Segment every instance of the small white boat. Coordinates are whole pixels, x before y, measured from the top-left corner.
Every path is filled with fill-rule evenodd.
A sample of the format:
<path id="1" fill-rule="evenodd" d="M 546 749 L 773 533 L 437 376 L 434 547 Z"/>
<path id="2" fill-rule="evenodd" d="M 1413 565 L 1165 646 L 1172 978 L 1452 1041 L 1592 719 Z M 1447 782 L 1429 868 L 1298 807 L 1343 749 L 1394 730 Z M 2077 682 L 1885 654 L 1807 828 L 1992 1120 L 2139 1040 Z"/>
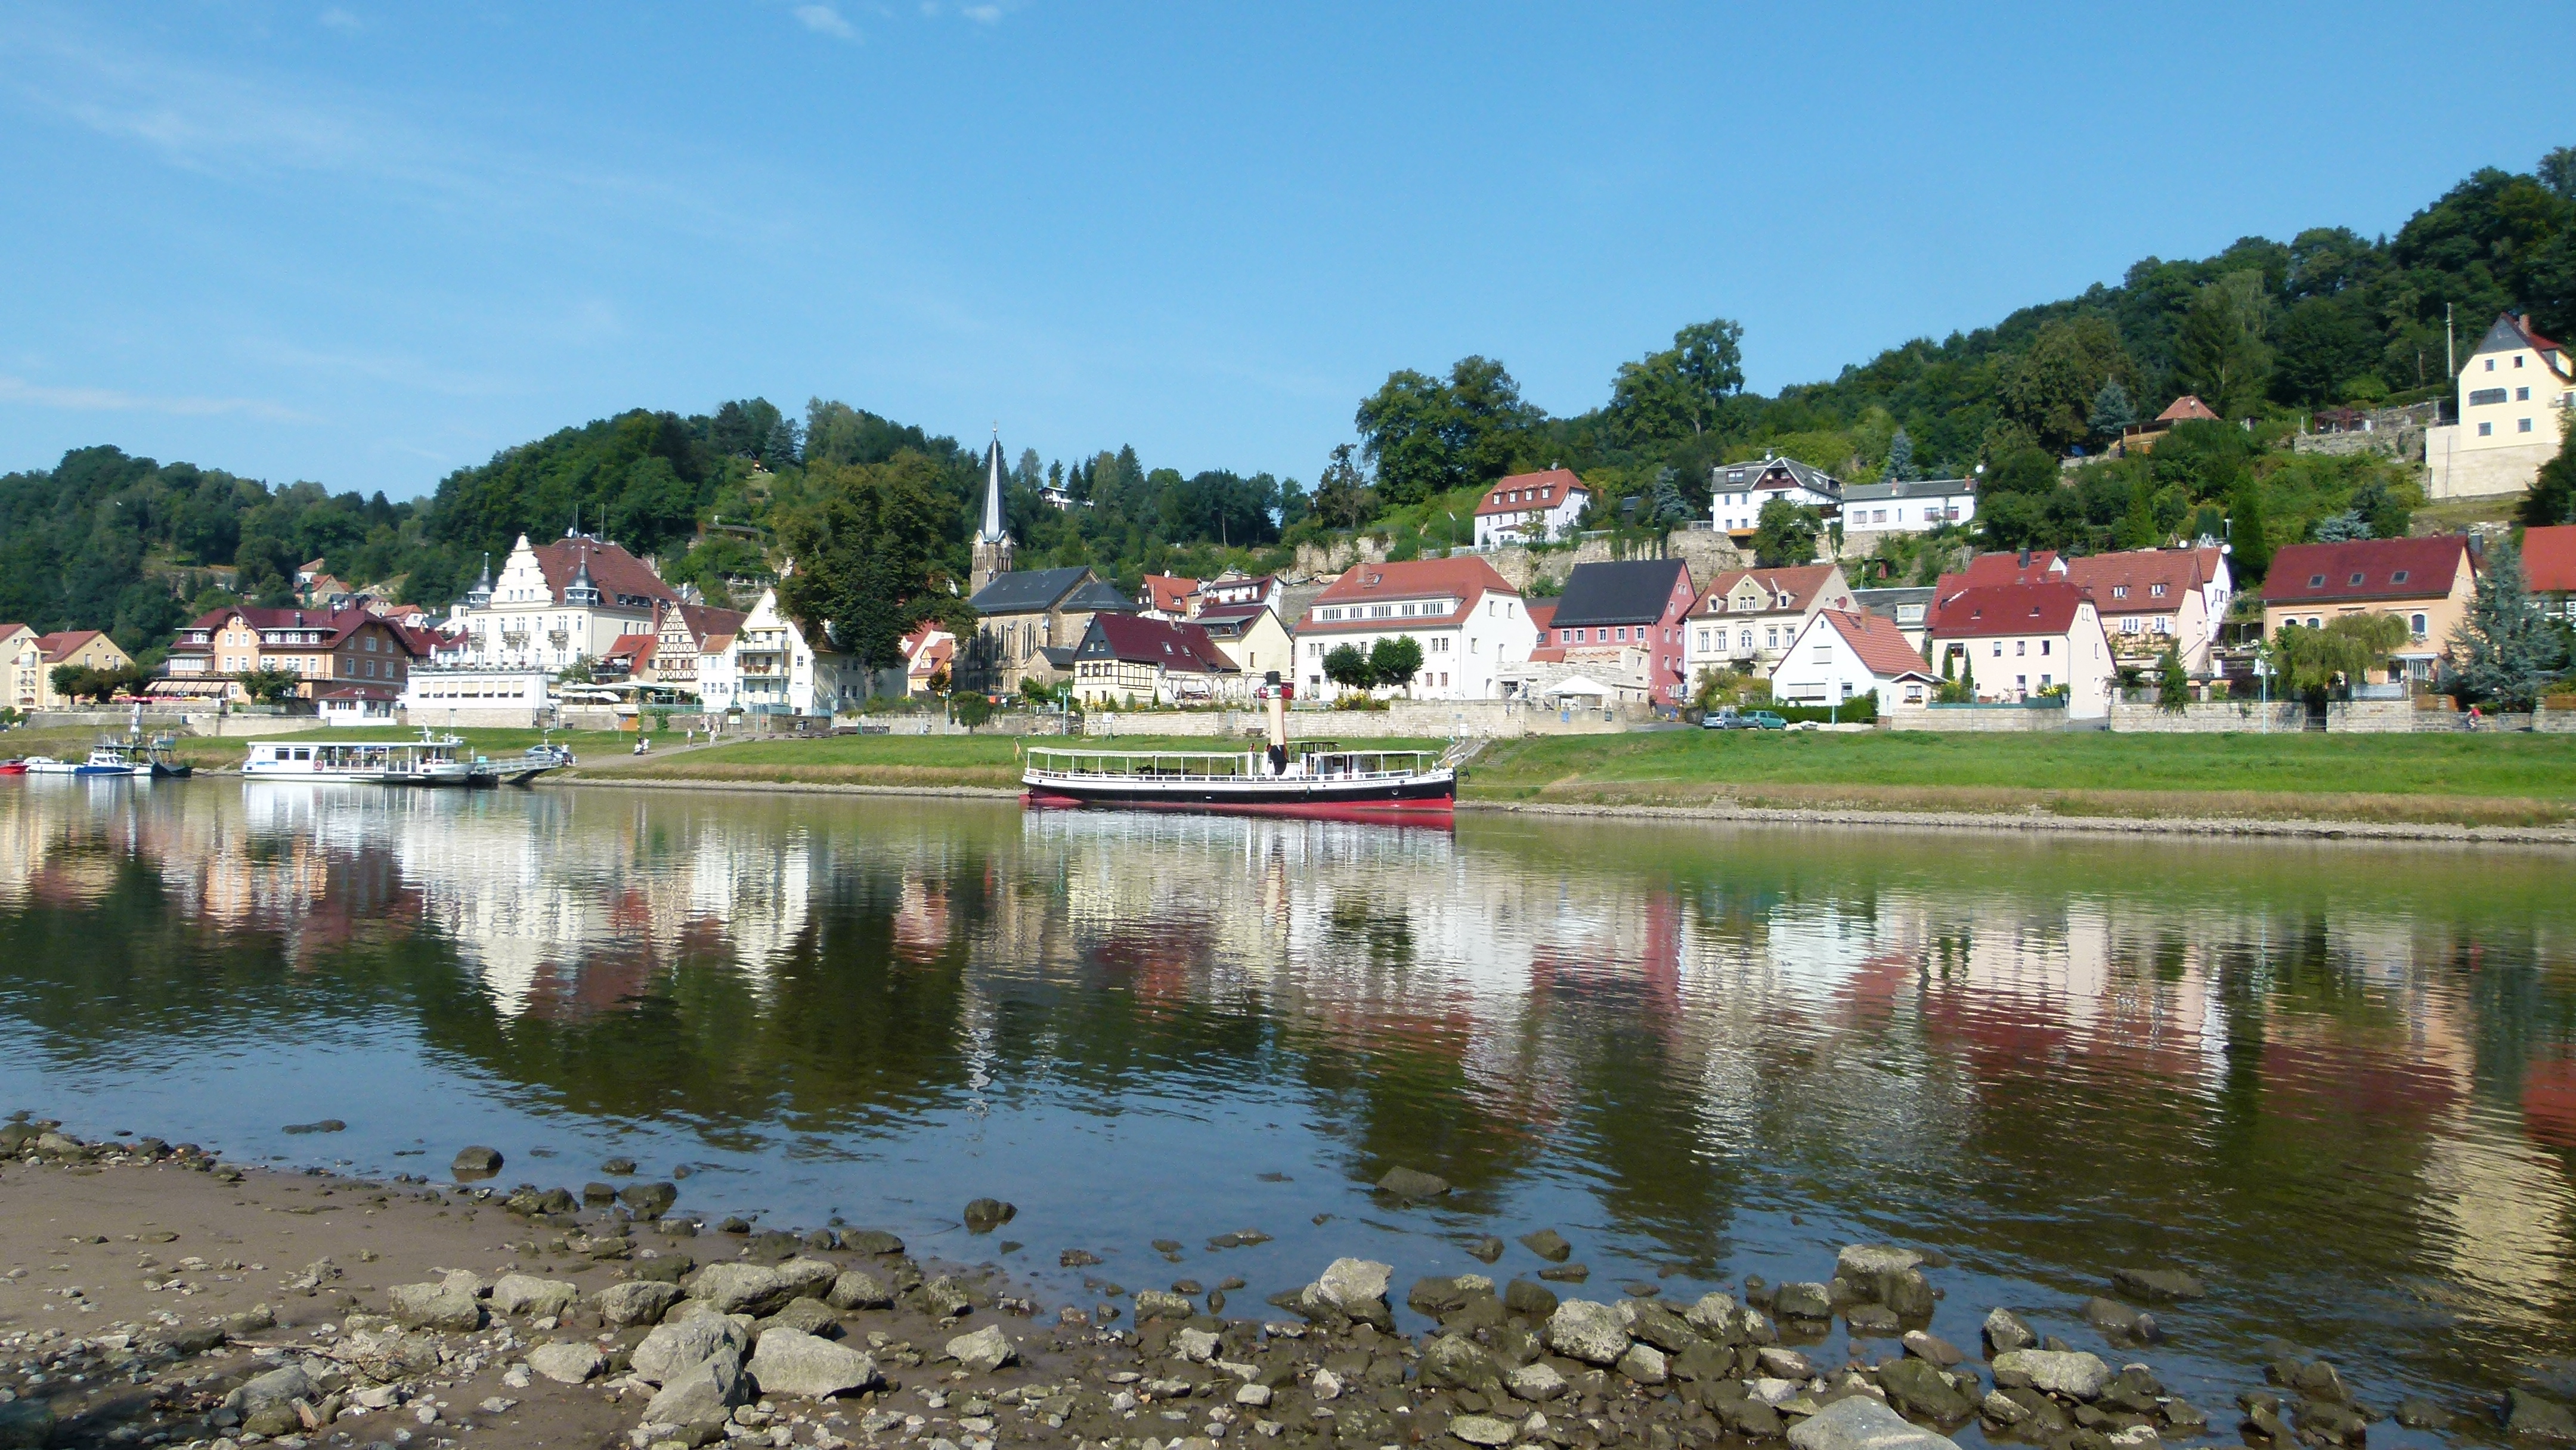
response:
<path id="1" fill-rule="evenodd" d="M 87 759 L 81 762 L 64 761 L 48 757 L 31 757 L 25 762 L 28 776 L 129 777 L 133 774 L 131 765 L 120 748 L 103 746 L 92 751 Z"/>

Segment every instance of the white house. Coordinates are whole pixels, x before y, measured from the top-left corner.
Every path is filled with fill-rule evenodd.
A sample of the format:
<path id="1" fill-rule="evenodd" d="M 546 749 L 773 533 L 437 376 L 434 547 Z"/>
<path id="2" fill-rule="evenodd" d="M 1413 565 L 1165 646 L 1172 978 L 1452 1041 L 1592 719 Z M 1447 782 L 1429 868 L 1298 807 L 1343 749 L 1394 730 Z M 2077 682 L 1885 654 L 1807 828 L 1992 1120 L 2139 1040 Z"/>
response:
<path id="1" fill-rule="evenodd" d="M 717 707 L 707 702 L 708 672 L 702 655 L 700 671 L 701 701 L 710 708 L 739 708 L 751 714 L 828 715 L 861 706 L 869 694 L 869 677 L 848 654 L 813 649 L 796 622 L 779 609 L 775 587 L 770 587 L 744 619 L 727 650 L 728 658 L 719 671 L 728 686 L 725 706 Z"/>
<path id="2" fill-rule="evenodd" d="M 1789 704 L 1824 705 L 1847 703 L 1862 695 L 1875 695 L 1881 713 L 1902 705 L 1918 707 L 1927 704 L 1938 681 L 1893 622 L 1870 613 L 1845 609 L 1821 609 L 1811 616 L 1771 672 L 1773 698 Z"/>
<path id="3" fill-rule="evenodd" d="M 539 669 L 420 668 L 409 673 L 399 703 L 405 726 L 449 728 L 537 728 L 554 723 L 555 715 L 547 673 Z"/>
<path id="4" fill-rule="evenodd" d="M 1841 512 L 1846 552 L 1868 552 L 1852 544 L 1856 537 L 1895 533 L 1923 533 L 1946 524 L 1966 525 L 1975 519 L 1975 482 L 1969 479 L 1895 481 L 1848 485 L 1842 491 Z"/>
<path id="5" fill-rule="evenodd" d="M 1797 506 L 1818 509 L 1830 517 L 1841 507 L 1846 485 L 1831 475 L 1791 458 L 1767 457 L 1763 460 L 1721 465 L 1712 469 L 1712 517 L 1715 529 L 1742 537 L 1755 530 L 1762 505 L 1777 497 Z"/>
<path id="6" fill-rule="evenodd" d="M 1474 546 L 1480 549 L 1561 539 L 1571 535 L 1592 495 L 1573 471 L 1559 467 L 1503 478 L 1491 487 L 1475 509 Z"/>
<path id="7" fill-rule="evenodd" d="M 2570 407 L 2576 407 L 2576 365 L 2559 343 L 2535 332 L 2523 317 L 2505 312 L 2491 325 L 2457 379 L 2458 423 L 2430 428 L 2426 434 L 2427 496 L 2433 500 L 2518 494 L 2530 489 L 2540 468 L 2555 456 Z"/>
<path id="8" fill-rule="evenodd" d="M 623 635 L 656 633 L 660 607 L 676 606 L 680 600 L 650 567 L 618 545 L 587 535 L 569 533 L 563 539 L 535 548 L 524 534 L 518 537 L 497 581 L 487 569 L 463 602 L 452 609 L 436 662 L 446 667 L 566 669 L 577 661 L 603 657 Z"/>
<path id="9" fill-rule="evenodd" d="M 1719 574 L 1692 609 L 1685 623 L 1685 673 L 1695 682 L 1703 670 L 1737 669 L 1766 676 L 1807 622 L 1821 608 L 1851 609 L 1859 606 L 1839 565 L 1816 564 L 1784 567 L 1741 569 Z"/>
<path id="10" fill-rule="evenodd" d="M 2120 551 L 2065 560 L 2064 579 L 2089 594 L 2113 643 L 2116 660 L 2135 665 L 2150 664 L 2172 645 L 2190 676 L 2207 679 L 2213 672 L 2213 648 L 2231 596 L 2231 582 L 2225 555 L 2216 547 Z"/>
<path id="11" fill-rule="evenodd" d="M 1368 653 L 1381 638 L 1411 638 L 1421 645 L 1424 662 L 1409 691 L 1414 698 L 1457 700 L 1502 698 L 1499 667 L 1529 658 L 1538 634 L 1517 591 L 1480 557 L 1355 564 L 1310 604 L 1296 632 L 1295 677 L 1305 693 L 1319 698 L 1334 692 L 1325 675 L 1325 656 L 1344 644 Z"/>
<path id="12" fill-rule="evenodd" d="M 1972 674 L 1979 702 L 2020 702 L 2064 689 L 2071 719 L 2095 719 L 2107 716 L 2117 665 L 2092 597 L 2073 583 L 2051 581 L 1970 587 L 1944 596 L 1937 604 L 1932 631 L 1935 664 L 1946 679 Z"/>

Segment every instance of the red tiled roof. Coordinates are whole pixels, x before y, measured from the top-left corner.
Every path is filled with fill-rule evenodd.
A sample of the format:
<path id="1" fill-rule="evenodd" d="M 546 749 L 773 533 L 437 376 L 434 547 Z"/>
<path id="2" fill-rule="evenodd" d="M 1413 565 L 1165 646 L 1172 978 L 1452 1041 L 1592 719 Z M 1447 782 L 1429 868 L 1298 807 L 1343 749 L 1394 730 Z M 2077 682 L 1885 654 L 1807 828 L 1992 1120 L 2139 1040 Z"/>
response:
<path id="1" fill-rule="evenodd" d="M 1929 680 L 1934 678 L 1918 653 L 1906 641 L 1894 622 L 1862 612 L 1831 609 L 1820 611 L 1820 616 L 1842 637 L 1876 678 L 1897 678 L 1910 674 Z"/>
<path id="2" fill-rule="evenodd" d="M 2263 598 L 2266 605 L 2441 597 L 2450 593 L 2469 542 L 2463 535 L 2287 545 L 2274 555 L 2265 579 Z"/>
<path id="3" fill-rule="evenodd" d="M 2541 352 L 2564 351 L 2559 344 L 2537 332 L 2529 323 L 2526 317 L 2509 313 L 2505 314 L 2513 325 L 2530 343 L 2535 350 Z"/>
<path id="4" fill-rule="evenodd" d="M 379 683 L 343 682 L 317 682 L 312 692 L 314 699 L 355 698 L 365 700 L 392 700 L 401 693 L 397 687 Z"/>
<path id="5" fill-rule="evenodd" d="M 380 626 L 415 654 L 426 655 L 432 647 L 422 642 L 424 632 L 413 631 L 362 608 L 348 608 L 335 611 L 235 605 L 213 610 L 182 627 L 183 631 L 220 629 L 231 616 L 239 615 L 256 631 L 292 629 L 322 631 L 326 637 L 316 645 L 285 647 L 320 650 L 334 648 L 352 631 L 372 623 Z"/>
<path id="6" fill-rule="evenodd" d="M 621 596 L 678 604 L 678 596 L 644 563 L 616 544 L 583 535 L 553 541 L 532 550 L 556 603 L 560 603 L 580 564 L 587 561 L 593 584 L 601 591 L 603 605 L 614 607 Z"/>
<path id="7" fill-rule="evenodd" d="M 2576 524 L 2527 529 L 2524 538 L 2521 557 L 2528 589 L 2537 592 L 2576 592 Z M 0 626 L 0 637 L 5 637 L 11 626 Z"/>
<path id="8" fill-rule="evenodd" d="M 1487 592 L 1517 596 L 1517 592 L 1482 558 L 1469 557 L 1354 565 L 1311 603 L 1298 633 L 1428 627 L 1459 622 Z M 1417 601 L 1427 598 L 1449 598 L 1455 603 L 1446 615 L 1319 621 L 1321 607 Z"/>
<path id="9" fill-rule="evenodd" d="M 1143 616 L 1104 612 L 1093 617 L 1092 627 L 1108 645 L 1113 656 L 1122 661 L 1153 664 L 1185 673 L 1236 673 L 1236 667 L 1224 657 L 1205 628 L 1191 622 L 1151 619 Z"/>
<path id="10" fill-rule="evenodd" d="M 2061 581 L 1972 587 L 1938 598 L 1931 634 L 1941 640 L 2021 635 L 2056 635 L 2070 632 L 2087 598 L 2080 588 Z"/>
<path id="11" fill-rule="evenodd" d="M 1992 552 L 1975 555 L 1966 571 L 1944 573 L 1938 576 L 1937 592 L 1944 596 L 1968 588 L 2039 582 L 2063 577 L 2058 565 L 2059 556 L 2052 551 L 2033 551 L 2026 567 L 2016 552 Z"/>
<path id="12" fill-rule="evenodd" d="M 37 640 L 38 647 L 47 663 L 61 663 L 91 640 L 100 637 L 104 632 L 96 630 L 71 630 L 40 635 Z"/>
<path id="13" fill-rule="evenodd" d="M 2090 594 L 2101 614 L 2110 615 L 2167 613 L 2179 608 L 2185 595 L 2208 582 L 2198 550 L 2175 549 L 2124 551 L 2069 560 L 2065 579 Z"/>
<path id="14" fill-rule="evenodd" d="M 2156 421 L 2169 423 L 2187 420 L 2220 420 L 2220 416 L 2194 395 L 2186 394 L 2173 401 L 2158 417 Z"/>
<path id="15" fill-rule="evenodd" d="M 29 629 L 25 624 L 13 623 L 0 623 L 0 640 L 11 638 L 20 632 Z"/>
<path id="16" fill-rule="evenodd" d="M 1269 610 L 1269 605 L 1260 603 L 1203 606 L 1194 621 L 1206 625 L 1225 623 L 1249 622 Z"/>
<path id="17" fill-rule="evenodd" d="M 1776 607 L 1806 608 L 1837 570 L 1834 564 L 1732 570 L 1718 576 L 1694 607 L 1693 614 L 1723 614 L 1722 603 L 1742 580 L 1751 577 L 1764 586 Z"/>
<path id="18" fill-rule="evenodd" d="M 617 637 L 604 656 L 612 659 L 623 657 L 631 660 L 633 667 L 640 669 L 653 658 L 659 637 L 652 634 L 630 634 Z"/>
<path id="19" fill-rule="evenodd" d="M 688 633 L 702 647 L 708 638 L 719 635 L 730 636 L 738 632 L 747 616 L 745 612 L 704 605 L 682 604 L 677 606 L 678 615 Z"/>
<path id="20" fill-rule="evenodd" d="M 1561 504 L 1575 492 L 1589 493 L 1588 488 L 1572 470 L 1560 467 L 1509 476 L 1495 482 L 1474 510 L 1477 516 L 1546 510 Z"/>
<path id="21" fill-rule="evenodd" d="M 1531 622 L 1544 638 L 1551 626 L 1557 605 L 1551 600 L 1532 600 L 1525 602 L 1524 607 Z"/>
<path id="22" fill-rule="evenodd" d="M 1200 588 L 1200 581 L 1184 577 L 1147 574 L 1142 579 L 1148 608 L 1186 615 L 1192 598 Z"/>

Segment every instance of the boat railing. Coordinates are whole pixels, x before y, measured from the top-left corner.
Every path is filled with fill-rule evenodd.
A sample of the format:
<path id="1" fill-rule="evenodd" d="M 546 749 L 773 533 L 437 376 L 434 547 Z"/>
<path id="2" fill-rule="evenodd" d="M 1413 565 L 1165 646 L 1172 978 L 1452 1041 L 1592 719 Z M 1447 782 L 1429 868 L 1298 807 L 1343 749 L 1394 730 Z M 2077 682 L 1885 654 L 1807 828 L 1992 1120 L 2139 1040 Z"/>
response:
<path id="1" fill-rule="evenodd" d="M 1077 751 L 1031 748 L 1026 753 L 1030 778 L 1075 780 L 1089 778 L 1212 779 L 1273 778 L 1265 752 Z M 1440 768 L 1442 752 L 1416 750 L 1348 751 L 1291 752 L 1291 759 L 1302 764 L 1305 777 L 1342 780 L 1415 777 Z"/>

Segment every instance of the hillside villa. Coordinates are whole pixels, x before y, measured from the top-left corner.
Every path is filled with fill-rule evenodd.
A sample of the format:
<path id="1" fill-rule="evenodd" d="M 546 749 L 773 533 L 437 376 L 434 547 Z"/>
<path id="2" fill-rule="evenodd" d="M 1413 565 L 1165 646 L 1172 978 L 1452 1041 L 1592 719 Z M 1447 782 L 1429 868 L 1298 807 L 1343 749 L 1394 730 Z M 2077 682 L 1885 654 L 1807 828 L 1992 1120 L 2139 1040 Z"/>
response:
<path id="1" fill-rule="evenodd" d="M 1191 622 L 1200 626 L 1232 665 L 1256 682 L 1268 672 L 1278 671 L 1283 680 L 1294 680 L 1295 658 L 1293 641 L 1275 611 L 1265 602 L 1223 605 L 1207 603 L 1203 593 L 1197 614 Z"/>
<path id="2" fill-rule="evenodd" d="M 2268 637 L 2289 623 L 2318 628 L 2341 616 L 2369 612 L 2393 614 L 2407 625 L 2407 639 L 2393 654 L 2406 678 L 2419 681 L 2432 679 L 2455 629 L 2467 615 L 2474 593 L 2478 565 L 2465 536 L 2447 536 L 2289 545 L 2275 553 L 2263 584 L 2264 631 Z"/>
<path id="3" fill-rule="evenodd" d="M 1794 459 L 1769 457 L 1759 461 L 1720 465 L 1711 470 L 1713 527 L 1742 541 L 1754 532 L 1762 505 L 1775 498 L 1831 516 L 1842 507 L 1846 486 L 1830 474 Z"/>
<path id="4" fill-rule="evenodd" d="M 2571 407 L 2576 407 L 2576 369 L 2562 345 L 2534 331 L 2523 316 L 2504 312 L 2489 328 L 2457 378 L 2457 423 L 2431 428 L 2426 435 L 2427 498 L 2435 500 L 2520 494 L 2530 489 L 2540 469 L 2557 453 Z"/>
<path id="5" fill-rule="evenodd" d="M 1966 525 L 1974 521 L 1976 501 L 1975 484 L 1970 478 L 1935 480 L 1908 480 L 1846 485 L 1842 492 L 1843 549 L 1848 556 L 1869 553 L 1878 535 L 1923 533 L 1945 525 Z"/>
<path id="6" fill-rule="evenodd" d="M 1554 467 L 1542 471 L 1506 476 L 1491 487 L 1477 505 L 1474 517 L 1474 546 L 1479 549 L 1563 539 L 1572 535 L 1592 494 L 1572 470 Z"/>

